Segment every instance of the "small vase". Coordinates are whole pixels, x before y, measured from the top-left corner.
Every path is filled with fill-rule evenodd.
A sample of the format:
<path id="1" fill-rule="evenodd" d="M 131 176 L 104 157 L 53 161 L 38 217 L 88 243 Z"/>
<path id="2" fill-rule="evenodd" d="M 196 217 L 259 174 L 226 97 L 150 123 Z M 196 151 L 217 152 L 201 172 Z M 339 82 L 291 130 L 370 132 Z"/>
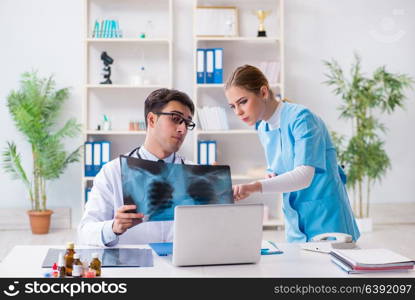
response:
<path id="1" fill-rule="evenodd" d="M 38 211 L 31 210 L 27 212 L 29 216 L 31 228 L 33 234 L 46 234 L 49 232 L 51 215 L 52 215 L 53 211 L 52 210 Z"/>
<path id="2" fill-rule="evenodd" d="M 368 232 L 372 232 L 373 230 L 373 223 L 372 218 L 356 218 L 356 222 L 358 226 L 359 230 L 361 233 Z"/>

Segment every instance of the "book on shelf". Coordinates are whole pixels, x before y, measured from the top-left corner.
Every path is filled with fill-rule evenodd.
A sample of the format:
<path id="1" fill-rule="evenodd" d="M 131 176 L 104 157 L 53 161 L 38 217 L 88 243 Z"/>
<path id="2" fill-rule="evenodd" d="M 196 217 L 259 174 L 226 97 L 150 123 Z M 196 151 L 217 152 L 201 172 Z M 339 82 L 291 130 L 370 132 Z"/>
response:
<path id="1" fill-rule="evenodd" d="M 401 271 L 412 270 L 414 266 L 414 261 L 390 250 L 386 249 L 336 249 L 330 252 L 331 260 L 343 270 L 350 274 L 396 271 Z"/>
<path id="2" fill-rule="evenodd" d="M 100 20 L 95 20 L 92 36 L 94 38 L 120 38 L 122 37 L 122 33 L 119 27 L 119 24 L 118 20 L 111 20 L 105 19 L 105 20 L 98 21 Z"/>
<path id="3" fill-rule="evenodd" d="M 198 110 L 198 116 L 200 125 L 202 130 L 229 130 L 229 126 L 227 116 L 224 108 L 216 106 L 212 107 L 204 106 Z"/>

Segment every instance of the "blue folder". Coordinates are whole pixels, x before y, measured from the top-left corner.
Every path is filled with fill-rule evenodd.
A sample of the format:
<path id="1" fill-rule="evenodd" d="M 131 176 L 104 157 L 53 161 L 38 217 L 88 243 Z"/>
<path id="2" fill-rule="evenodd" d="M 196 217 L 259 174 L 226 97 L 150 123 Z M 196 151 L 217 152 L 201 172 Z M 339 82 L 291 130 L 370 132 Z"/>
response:
<path id="1" fill-rule="evenodd" d="M 206 60 L 205 71 L 206 71 L 205 76 L 205 82 L 208 83 L 214 83 L 214 69 L 215 63 L 214 59 L 215 59 L 214 49 L 206 49 L 206 54 L 205 52 L 206 58 L 205 62 Z"/>
<path id="2" fill-rule="evenodd" d="M 110 154 L 111 142 L 107 141 L 101 141 L 101 169 L 102 167 L 102 166 L 110 161 Z"/>
<path id="3" fill-rule="evenodd" d="M 198 48 L 197 51 L 196 63 L 197 69 L 196 67 L 197 77 L 197 84 L 204 84 L 205 82 L 205 72 L 206 66 L 205 59 L 206 61 L 205 54 L 205 49 Z"/>
<path id="4" fill-rule="evenodd" d="M 93 161 L 93 143 L 91 142 L 85 142 L 85 149 L 84 154 L 85 158 L 84 159 L 85 163 L 84 176 L 91 177 L 89 176 L 94 176 Z"/>
<path id="5" fill-rule="evenodd" d="M 207 165 L 208 163 L 208 142 L 206 141 L 201 140 L 199 141 L 198 142 L 198 164 L 201 165 Z"/>
<path id="6" fill-rule="evenodd" d="M 90 187 L 86 187 L 88 188 L 85 188 L 85 202 L 86 204 L 89 199 L 89 196 L 92 189 Z"/>
<path id="7" fill-rule="evenodd" d="M 94 142 L 92 143 L 93 147 L 93 168 L 92 166 L 93 172 L 93 176 L 96 176 L 99 172 L 101 168 L 102 164 L 102 143 L 100 142 Z"/>
<path id="8" fill-rule="evenodd" d="M 223 48 L 215 48 L 214 51 L 214 83 L 219 84 L 223 83 Z"/>
<path id="9" fill-rule="evenodd" d="M 207 154 L 207 159 L 208 165 L 212 165 L 213 163 L 217 161 L 217 150 L 216 141 L 212 140 L 207 141 L 208 145 L 207 146 L 208 149 Z M 214 147 L 210 147 L 213 145 L 214 145 Z"/>
<path id="10" fill-rule="evenodd" d="M 150 243 L 149 246 L 156 252 L 158 256 L 165 256 L 172 255 L 173 251 L 173 243 L 171 242 L 168 242 L 164 243 Z M 262 248 L 261 251 L 261 255 L 265 255 L 282 254 L 283 252 L 277 248 L 278 249 L 269 250 L 271 249 L 266 248 Z"/>

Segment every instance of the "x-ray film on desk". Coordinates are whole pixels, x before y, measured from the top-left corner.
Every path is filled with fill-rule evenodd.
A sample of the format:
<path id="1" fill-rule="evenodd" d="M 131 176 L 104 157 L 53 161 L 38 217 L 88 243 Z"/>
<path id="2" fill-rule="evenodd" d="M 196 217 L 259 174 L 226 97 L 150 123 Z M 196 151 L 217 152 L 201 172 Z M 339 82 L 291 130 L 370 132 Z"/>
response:
<path id="1" fill-rule="evenodd" d="M 124 205 L 136 204 L 137 207 L 136 212 L 143 213 L 148 221 L 165 221 L 174 219 L 174 207 L 180 205 L 233 204 L 232 186 L 230 170 L 229 166 L 194 165 L 176 164 L 159 162 L 146 160 L 124 156 L 120 156 L 123 194 Z"/>

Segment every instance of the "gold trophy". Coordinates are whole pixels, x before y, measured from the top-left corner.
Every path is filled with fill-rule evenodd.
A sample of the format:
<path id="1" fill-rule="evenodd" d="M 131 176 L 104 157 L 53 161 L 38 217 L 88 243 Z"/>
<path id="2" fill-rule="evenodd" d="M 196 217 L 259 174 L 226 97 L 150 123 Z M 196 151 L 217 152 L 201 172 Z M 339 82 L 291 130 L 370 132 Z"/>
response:
<path id="1" fill-rule="evenodd" d="M 259 20 L 259 26 L 258 30 L 257 37 L 266 37 L 266 31 L 264 25 L 264 21 L 267 16 L 271 13 L 271 10 L 266 10 L 268 11 L 262 10 L 256 10 L 255 13 Z"/>

